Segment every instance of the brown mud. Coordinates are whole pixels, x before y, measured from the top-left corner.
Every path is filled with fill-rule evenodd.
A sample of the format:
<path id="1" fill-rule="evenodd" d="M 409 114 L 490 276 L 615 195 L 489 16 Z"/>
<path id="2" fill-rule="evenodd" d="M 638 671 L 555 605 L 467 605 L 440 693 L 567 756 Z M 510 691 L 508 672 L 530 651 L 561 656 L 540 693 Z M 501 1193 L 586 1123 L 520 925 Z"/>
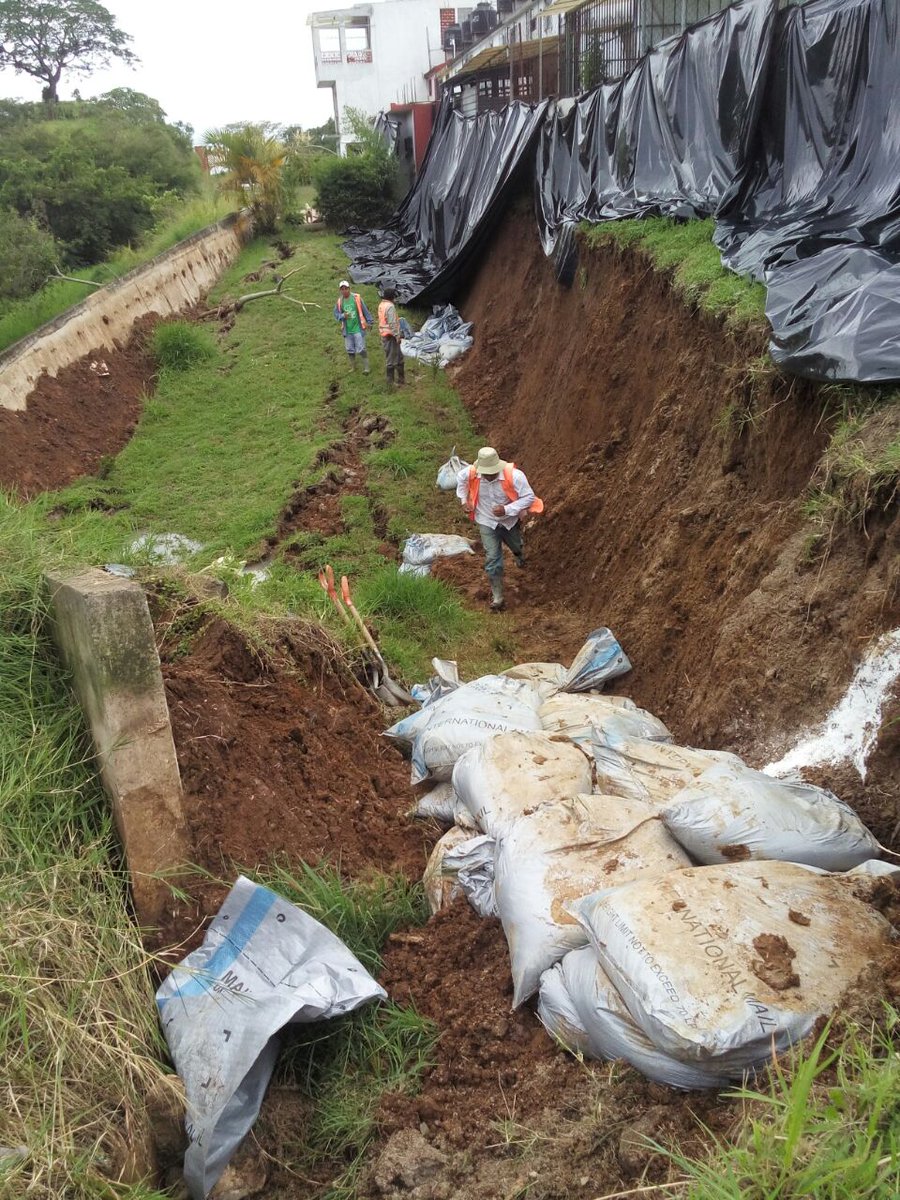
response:
<path id="1" fill-rule="evenodd" d="M 136 322 L 127 343 L 111 350 L 96 349 L 53 376 L 42 374 L 28 398 L 25 410 L 13 411 L 0 407 L 0 487 L 14 491 L 23 499 L 29 499 L 42 492 L 62 488 L 83 475 L 95 473 L 105 457 L 116 455 L 129 442 L 141 414 L 144 397 L 154 386 L 156 366 L 148 344 L 149 336 L 160 317 L 152 313 Z"/>

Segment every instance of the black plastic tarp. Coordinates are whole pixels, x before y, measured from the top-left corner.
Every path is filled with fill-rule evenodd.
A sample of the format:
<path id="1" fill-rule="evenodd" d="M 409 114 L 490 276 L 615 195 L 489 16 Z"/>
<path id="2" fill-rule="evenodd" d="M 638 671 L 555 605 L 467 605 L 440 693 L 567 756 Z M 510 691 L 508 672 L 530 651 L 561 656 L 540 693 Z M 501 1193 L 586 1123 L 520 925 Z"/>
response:
<path id="1" fill-rule="evenodd" d="M 545 252 L 555 255 L 558 278 L 567 283 L 574 273 L 576 223 L 661 214 L 679 219 L 713 215 L 717 222 L 716 241 L 729 268 L 766 280 L 773 357 L 787 369 L 816 379 L 900 380 L 900 25 L 900 0 L 817 0 L 778 11 L 776 0 L 745 0 L 653 49 L 622 81 L 547 108 L 518 105 L 466 119 L 444 107 L 432 137 L 422 175 L 387 229 L 355 238 L 346 245 L 358 281 L 396 281 L 402 299 L 449 299 L 471 269 L 506 201 L 510 186 L 532 163 L 538 223 Z"/>
<path id="2" fill-rule="evenodd" d="M 514 102 L 499 113 L 486 112 L 467 118 L 454 111 L 448 97 L 441 106 L 419 177 L 386 228 L 354 235 L 343 246 L 352 261 L 352 278 L 359 283 L 376 282 L 395 285 L 399 300 L 426 303 L 446 300 L 455 294 L 490 236 L 507 203 L 509 191 L 522 169 L 532 171 L 534 149 L 547 111 L 548 101 L 535 106 Z"/>
<path id="3" fill-rule="evenodd" d="M 884 381 L 900 379 L 900 138 L 900 3 L 896 0 L 817 0 L 780 13 L 753 169 L 719 218 L 716 240 L 728 267 L 765 280 L 768 290 L 766 312 L 773 329 L 771 356 L 788 370 L 817 379 Z"/>

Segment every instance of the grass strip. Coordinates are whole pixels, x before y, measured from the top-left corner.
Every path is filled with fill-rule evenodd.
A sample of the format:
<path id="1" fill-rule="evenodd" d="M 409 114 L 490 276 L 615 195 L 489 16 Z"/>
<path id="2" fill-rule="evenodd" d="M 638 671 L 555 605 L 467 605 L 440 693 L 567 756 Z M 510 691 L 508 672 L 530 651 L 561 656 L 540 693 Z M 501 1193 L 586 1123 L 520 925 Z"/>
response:
<path id="1" fill-rule="evenodd" d="M 671 272 L 674 287 L 684 300 L 710 315 L 723 318 L 729 327 L 767 329 L 765 318 L 766 289 L 763 284 L 739 276 L 722 265 L 720 253 L 713 241 L 714 223 L 712 219 L 677 222 L 669 218 L 653 217 L 640 220 L 613 221 L 598 225 L 581 224 L 581 233 L 589 246 L 611 245 L 638 249 L 648 257 L 658 271 Z"/>

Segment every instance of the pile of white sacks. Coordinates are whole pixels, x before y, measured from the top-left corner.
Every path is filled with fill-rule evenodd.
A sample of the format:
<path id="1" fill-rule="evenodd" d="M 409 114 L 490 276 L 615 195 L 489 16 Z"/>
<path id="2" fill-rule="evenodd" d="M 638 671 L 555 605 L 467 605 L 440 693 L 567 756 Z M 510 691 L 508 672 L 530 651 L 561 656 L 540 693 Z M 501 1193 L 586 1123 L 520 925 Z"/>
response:
<path id="1" fill-rule="evenodd" d="M 569 670 L 557 663 L 530 663 L 462 685 L 453 664 L 435 660 L 435 678 L 414 691 L 423 708 L 386 731 L 409 754 L 419 797 L 416 813 L 450 825 L 429 859 L 424 881 L 433 912 L 463 894 L 480 915 L 500 917 L 509 946 L 516 1007 L 538 993 L 537 1012 L 547 1029 L 573 1052 L 602 1059 L 624 1058 L 654 1080 L 686 1088 L 715 1086 L 740 1077 L 806 1035 L 889 944 L 894 930 L 865 899 L 869 877 L 895 870 L 877 859 L 880 845 L 852 811 L 824 788 L 769 778 L 732 754 L 675 746 L 664 723 L 623 696 L 597 694 L 607 681 L 631 669 L 609 629 L 593 632 Z"/>

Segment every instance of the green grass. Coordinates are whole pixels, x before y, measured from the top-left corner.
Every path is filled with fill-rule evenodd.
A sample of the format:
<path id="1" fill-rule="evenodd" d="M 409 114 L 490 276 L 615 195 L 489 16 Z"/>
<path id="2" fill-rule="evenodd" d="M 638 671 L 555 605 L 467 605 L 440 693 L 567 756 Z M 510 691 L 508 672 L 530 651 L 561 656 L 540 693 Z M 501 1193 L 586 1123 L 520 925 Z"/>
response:
<path id="1" fill-rule="evenodd" d="M 183 371 L 197 363 L 213 358 L 216 353 L 216 346 L 209 331 L 183 321 L 174 321 L 160 324 L 154 329 L 151 339 L 153 352 L 161 369 L 166 370 Z"/>
<path id="2" fill-rule="evenodd" d="M 794 1054 L 772 1071 L 770 1085 L 759 1090 L 741 1089 L 734 1094 L 745 1106 L 744 1118 L 733 1145 L 718 1141 L 709 1161 L 695 1161 L 672 1155 L 691 1186 L 677 1192 L 693 1200 L 891 1200 L 900 1193 L 900 1064 L 894 1039 L 898 1017 L 891 1011 L 886 1029 L 851 1027 L 834 1039 L 826 1029 L 808 1051 Z"/>
<path id="3" fill-rule="evenodd" d="M 4 1065 L 4 1092 L 0 1115 L 0 1146 L 23 1149 L 21 1156 L 0 1158 L 0 1194 L 86 1199 L 112 1193 L 105 1179 L 121 1160 L 129 1136 L 137 1137 L 146 1124 L 143 1098 L 149 1090 L 167 1086 L 146 955 L 128 913 L 126 880 L 119 866 L 111 817 L 90 760 L 81 717 L 47 637 L 39 581 L 40 568 L 55 566 L 65 558 L 65 543 L 48 546 L 34 513 L 0 499 L 0 794 L 0 911 L 4 923 L 0 948 L 0 1056 Z"/>
<path id="4" fill-rule="evenodd" d="M 900 486 L 900 410 L 895 402 L 882 409 L 867 408 L 863 411 L 849 412 L 834 424 L 829 444 L 821 460 L 802 506 L 804 515 L 829 536 L 841 526 L 854 523 L 864 525 L 871 512 L 886 509 L 895 502 Z"/>
<path id="5" fill-rule="evenodd" d="M 737 328 L 749 326 L 765 328 L 765 285 L 741 277 L 729 271 L 722 265 L 719 251 L 712 241 L 714 226 L 712 219 L 691 221 L 680 223 L 667 218 L 648 218 L 643 220 L 614 221 L 598 225 L 582 225 L 581 233 L 589 245 L 611 245 L 636 248 L 647 255 L 657 270 L 671 271 L 675 287 L 685 300 L 711 315 L 723 317 L 729 326 Z"/>
<path id="6" fill-rule="evenodd" d="M 223 217 L 233 210 L 233 201 L 210 190 L 201 196 L 187 202 L 162 221 L 139 247 L 124 247 L 104 263 L 70 272 L 71 276 L 104 284 L 117 278 Z M 29 334 L 73 305 L 83 300 L 97 289 L 88 285 L 62 280 L 53 280 L 32 296 L 10 305 L 0 312 L 0 351 Z"/>
<path id="7" fill-rule="evenodd" d="M 293 1148 L 296 1158 L 290 1169 L 330 1180 L 314 1193 L 324 1200 L 353 1200 L 359 1173 L 375 1134 L 375 1115 L 381 1097 L 388 1092 L 414 1092 L 426 1067 L 432 1063 L 437 1028 L 412 1008 L 388 1004 L 366 1008 L 340 1020 L 297 1029 L 290 1037 L 279 1062 L 276 1084 L 294 1089 L 310 1101 L 311 1120 Z M 293 868 L 287 863 L 269 866 L 259 879 L 321 921 L 347 944 L 371 972 L 379 971 L 384 943 L 393 930 L 424 923 L 428 910 L 420 883 L 412 885 L 402 876 L 373 875 L 367 879 L 347 882 L 330 866 Z"/>

